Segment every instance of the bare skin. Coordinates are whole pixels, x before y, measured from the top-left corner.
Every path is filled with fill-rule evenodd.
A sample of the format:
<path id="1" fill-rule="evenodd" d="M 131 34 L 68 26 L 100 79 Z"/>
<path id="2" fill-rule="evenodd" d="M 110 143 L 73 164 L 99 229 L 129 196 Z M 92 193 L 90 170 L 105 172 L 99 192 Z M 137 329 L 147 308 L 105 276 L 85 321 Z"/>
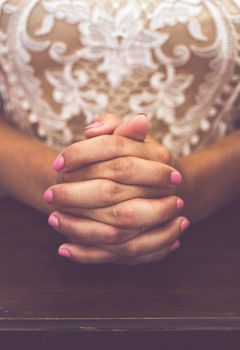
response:
<path id="1" fill-rule="evenodd" d="M 196 222 L 208 217 L 224 206 L 239 199 L 240 195 L 240 184 L 239 180 L 240 170 L 240 131 L 236 131 L 224 137 L 216 143 L 205 147 L 188 156 L 176 159 L 164 148 L 166 160 L 164 163 L 169 163 L 183 175 L 183 183 L 177 187 L 175 193 L 184 199 L 185 205 L 183 213 L 189 218 L 191 222 Z M 85 137 L 90 138 L 109 133 L 110 135 L 116 127 L 117 133 L 122 130 L 118 127 L 122 122 L 116 118 L 111 120 L 107 119 L 106 123 L 101 127 L 90 129 L 85 131 Z M 131 135 L 126 134 L 127 137 L 134 137 L 129 128 L 125 130 Z M 156 143 L 149 135 L 146 140 Z"/>
<path id="2" fill-rule="evenodd" d="M 239 197 L 239 191 L 238 176 L 235 171 L 238 167 L 238 175 L 240 170 L 238 165 L 236 168 L 233 164 L 233 156 L 239 157 L 237 150 L 239 147 L 239 133 L 237 132 L 226 137 L 218 143 L 208 147 L 188 157 L 176 160 L 170 155 L 166 156 L 167 150 L 165 156 L 165 162 L 172 164 L 184 174 L 184 182 L 176 189 L 176 193 L 183 197 L 187 203 L 184 213 L 188 218 L 190 216 L 192 221 L 198 221 L 210 215 L 223 206 Z M 147 230 L 146 234 L 134 236 L 126 242 L 122 244 L 121 240 L 125 237 L 123 233 L 118 234 L 114 242 L 116 246 L 97 245 L 108 251 L 118 252 L 122 256 L 122 261 L 129 264 L 135 264 L 148 262 L 147 255 L 141 256 L 149 243 L 149 250 L 158 247 L 159 251 L 153 256 L 148 250 L 148 257 L 150 261 L 159 260 L 169 253 L 163 250 L 166 239 L 157 244 L 157 238 L 164 235 L 161 230 L 155 231 Z M 78 242 L 79 244 L 65 244 L 60 248 L 67 249 L 71 254 L 70 258 L 76 261 L 85 262 L 102 262 L 111 261 L 112 257 L 102 250 L 94 248 L 86 248 L 81 245 L 81 238 L 84 234 L 84 228 L 81 221 L 73 220 L 71 216 L 61 215 L 58 211 L 57 215 L 60 222 L 60 229 L 69 237 L 72 242 Z M 88 165 L 86 169 L 81 169 L 80 163 L 84 159 L 72 157 L 72 147 L 63 152 L 66 161 L 65 164 L 64 174 L 69 182 L 74 181 L 79 177 L 85 180 L 94 179 L 101 177 L 112 179 L 125 183 L 126 179 L 113 178 L 113 174 L 104 172 L 109 167 L 103 162 L 97 165 L 91 171 Z M 111 119 L 111 128 L 109 121 L 102 127 L 88 130 L 85 135 L 89 138 L 103 134 L 110 133 L 114 130 L 114 123 Z M 164 149 L 158 152 L 156 145 L 152 144 L 150 149 L 154 151 L 154 157 L 164 153 Z M 235 139 L 238 145 L 233 152 L 231 140 Z M 225 166 L 229 169 L 230 178 L 226 177 Z M 176 233 L 172 237 L 178 238 L 182 232 L 178 231 L 178 237 Z M 154 185 L 152 176 L 148 185 Z M 126 154 L 122 154 L 125 160 L 127 159 Z M 68 232 L 74 232 L 73 236 L 69 235 Z M 202 186 L 198 189 L 198 181 Z M 149 142 L 155 142 L 148 137 Z M 196 201 L 199 197 L 203 201 Z M 194 192 L 198 196 L 194 198 Z M 105 213 L 102 211 L 100 217 Z M 90 216 L 89 209 L 87 215 Z M 156 244 L 151 245 L 152 241 Z M 81 154 L 75 151 L 75 154 Z M 234 182 L 236 187 L 232 186 Z M 150 233 L 156 234 L 151 236 Z M 214 167 L 210 166 L 214 163 Z M 94 215 L 90 218 L 94 219 Z M 71 171 L 68 171 L 68 166 Z"/>
<path id="3" fill-rule="evenodd" d="M 42 195 L 46 188 L 57 183 L 57 175 L 52 168 L 52 163 L 59 152 L 53 150 L 37 141 L 20 133 L 7 125 L 3 120 L 0 120 L 0 137 L 1 141 L 0 154 L 0 187 L 5 193 L 29 205 L 46 214 L 50 213 L 52 208 L 43 201 Z"/>
<path id="4" fill-rule="evenodd" d="M 174 195 L 177 186 L 170 184 L 170 176 L 175 169 L 155 161 L 147 161 L 142 164 L 142 160 L 130 156 L 91 165 L 91 156 L 96 157 L 95 153 L 91 151 L 92 140 L 87 147 L 90 155 L 86 157 L 86 151 L 82 152 L 82 161 L 90 165 L 82 169 L 62 174 L 64 181 L 70 181 L 69 185 L 57 185 L 52 188 L 54 203 L 60 210 L 64 207 L 65 214 L 57 212 L 50 216 L 49 223 L 63 233 L 67 235 L 71 242 L 79 244 L 71 245 L 72 258 L 77 261 L 82 248 L 87 249 L 86 262 L 92 263 L 103 262 L 123 263 L 133 265 L 161 259 L 180 246 L 180 242 L 176 240 L 188 226 L 188 222 L 184 217 L 178 217 L 184 202 Z M 126 149 L 127 153 L 131 147 L 136 146 L 138 151 L 146 146 L 143 141 L 150 142 L 150 137 L 147 135 L 151 125 L 146 116 L 137 116 L 128 122 L 123 122 L 120 118 L 110 115 L 106 115 L 100 119 L 107 121 L 102 129 L 104 135 L 111 134 L 124 136 L 141 142 L 132 142 Z M 167 153 L 160 145 L 154 143 L 160 148 L 148 156 L 160 160 L 172 162 Z M 68 161 L 68 168 L 74 166 L 74 161 L 79 166 L 79 161 L 75 156 L 81 155 L 78 149 Z M 101 157 L 109 158 L 108 152 L 114 151 L 114 145 L 109 144 L 101 153 Z M 90 176 L 98 180 L 79 183 L 79 178 L 83 180 Z M 94 133 L 88 129 L 84 135 L 88 138 L 94 137 Z M 83 186 L 88 193 L 92 193 L 86 201 Z M 126 184 L 120 185 L 116 176 L 121 178 Z M 60 255 L 66 255 L 66 249 L 60 248 Z M 92 247 L 81 247 L 81 243 L 87 243 Z M 111 181 L 107 180 L 106 170 L 109 174 Z M 96 188 L 92 187 L 86 188 L 86 183 Z M 108 136 L 104 142 L 111 140 Z M 153 151 L 150 143 L 148 148 Z M 143 226 L 146 233 L 141 231 Z M 78 143 L 72 147 L 78 147 Z M 136 186 L 131 186 L 132 182 Z M 102 138 L 98 141 L 102 142 Z"/>
<path id="5" fill-rule="evenodd" d="M 2 188 L 9 194 L 18 199 L 48 214 L 50 210 L 55 207 L 45 204 L 41 198 L 44 190 L 49 186 L 58 184 L 61 176 L 52 170 L 50 165 L 56 156 L 56 152 L 43 145 L 38 142 L 24 136 L 9 127 L 2 122 L 1 134 L 3 142 L 2 143 L 1 156 L 3 161 L 5 156 L 10 161 L 6 162 L 9 168 L 5 168 L 1 175 Z M 153 247 L 154 253 L 147 256 L 148 259 L 154 257 L 162 258 L 174 250 L 178 248 L 180 244 L 177 238 L 180 234 L 181 217 L 176 221 L 176 215 L 177 211 L 176 202 L 177 196 L 170 198 L 169 204 L 172 208 L 169 213 L 165 210 L 164 217 L 161 218 L 162 221 L 169 219 L 174 218 L 172 226 L 164 228 L 165 233 L 164 242 L 159 241 L 158 245 L 161 244 L 161 250 L 157 246 Z M 102 244 L 111 244 L 111 249 L 114 249 L 113 243 L 119 242 L 119 236 L 122 235 L 121 240 L 127 240 L 126 231 L 123 227 L 122 231 L 111 225 L 102 223 L 102 228 L 96 232 L 96 236 L 92 238 L 92 250 L 95 244 L 100 240 Z M 7 148 L 8 142 L 11 144 L 17 143 L 18 154 L 14 159 L 9 153 L 15 150 Z M 140 234 L 142 230 L 142 224 L 140 229 L 128 229 L 129 238 Z M 96 222 L 85 218 L 85 227 L 89 230 Z M 117 250 L 110 256 L 114 256 L 114 260 L 119 262 L 119 253 L 120 247 L 116 244 Z M 155 192 L 146 188 L 145 189 L 147 197 L 156 196 Z M 84 202 L 86 202 L 89 195 L 88 187 L 86 186 L 87 191 Z M 174 191 L 172 188 L 161 194 L 169 194 Z M 137 192 L 132 192 L 133 197 L 139 194 L 140 186 Z M 85 232 L 85 244 L 90 235 Z M 166 167 L 167 174 L 174 169 Z M 104 233 L 105 239 L 98 238 Z M 142 242 L 143 250 L 142 255 L 144 252 L 144 242 Z M 99 263 L 99 259 L 94 263 Z M 172 236 L 169 240 L 169 234 Z M 120 262 L 124 261 L 122 257 Z M 135 185 L 134 191 L 137 189 Z M 114 231 L 114 235 L 110 234 Z M 68 231 L 68 238 L 70 236 Z"/>
<path id="6" fill-rule="evenodd" d="M 186 205 L 183 213 L 193 222 L 203 219 L 225 205 L 239 198 L 240 152 L 240 132 L 234 132 L 217 143 L 208 147 L 189 156 L 170 163 L 183 174 L 183 183 L 178 188 L 176 194 L 184 199 Z M 45 189 L 56 185 L 59 181 L 59 176 L 50 167 L 58 152 L 52 150 L 38 142 L 24 136 L 9 127 L 2 121 L 0 127 L 1 146 L 0 153 L 0 162 L 5 165 L 0 168 L 0 183 L 5 192 L 47 214 L 56 210 L 53 204 L 45 204 L 42 198 L 42 194 Z M 133 264 L 144 263 L 159 260 L 170 252 L 169 244 L 166 253 L 166 241 L 158 242 L 157 251 L 140 251 L 140 243 L 142 248 L 146 246 L 146 242 L 130 242 L 118 251 L 118 244 L 110 243 L 106 238 L 106 244 L 122 257 L 121 263 Z M 110 252 L 105 247 L 87 247 L 82 244 L 72 244 L 68 243 L 61 247 L 70 250 L 72 259 L 82 263 L 98 263 L 110 261 L 103 255 Z M 102 135 L 103 130 L 94 131 L 92 136 L 96 137 L 93 141 L 99 142 L 97 135 Z M 176 235 L 172 234 L 172 239 L 176 240 L 181 235 L 180 229 Z M 165 157 L 166 164 L 172 157 L 166 152 Z M 121 159 L 123 155 L 121 150 L 114 158 Z M 102 150 L 95 147 L 98 152 L 102 156 Z M 103 162 L 107 160 L 99 160 L 98 165 Z M 68 227 L 73 223 L 67 222 Z M 144 161 L 149 160 L 139 157 Z M 138 248 L 133 244 L 138 243 Z M 92 179 L 93 173 L 88 179 Z M 169 227 L 167 233 L 169 239 Z M 134 156 L 137 158 L 141 154 Z M 95 224 L 91 217 L 90 220 Z M 84 144 L 82 142 L 82 151 Z M 68 182 L 70 178 L 68 173 Z"/>

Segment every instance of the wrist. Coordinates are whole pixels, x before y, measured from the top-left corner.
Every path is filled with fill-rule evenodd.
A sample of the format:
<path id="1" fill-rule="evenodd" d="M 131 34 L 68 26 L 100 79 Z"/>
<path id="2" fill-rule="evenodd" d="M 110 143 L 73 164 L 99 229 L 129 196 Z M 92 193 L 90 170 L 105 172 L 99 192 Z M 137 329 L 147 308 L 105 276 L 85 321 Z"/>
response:
<path id="1" fill-rule="evenodd" d="M 240 167 L 240 153 L 239 134 L 235 133 L 224 138 L 215 144 L 210 145 L 185 157 L 178 159 L 176 167 L 181 173 L 183 177 L 183 181 L 177 190 L 177 194 L 185 201 L 185 205 L 184 214 L 193 222 L 207 218 L 218 210 L 236 200 L 240 198 L 240 185 L 239 181 Z"/>
<path id="2" fill-rule="evenodd" d="M 178 170 L 181 174 L 183 178 L 182 183 L 178 186 L 177 191 L 177 195 L 184 200 L 185 206 L 182 214 L 188 218 L 192 223 L 200 221 L 206 218 L 212 214 L 216 209 L 215 196 L 211 194 L 213 194 L 212 188 L 209 189 L 209 185 L 211 186 L 209 179 L 210 174 L 208 173 L 206 164 L 201 163 L 201 158 L 197 153 L 184 157 L 178 159 L 176 165 Z"/>

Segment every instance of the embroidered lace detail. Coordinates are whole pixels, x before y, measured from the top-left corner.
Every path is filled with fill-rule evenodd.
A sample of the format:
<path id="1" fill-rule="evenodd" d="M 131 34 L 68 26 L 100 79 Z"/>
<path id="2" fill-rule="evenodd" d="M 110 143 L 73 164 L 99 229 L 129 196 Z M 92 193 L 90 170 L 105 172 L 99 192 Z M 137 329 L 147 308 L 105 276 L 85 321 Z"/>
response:
<path id="1" fill-rule="evenodd" d="M 19 128 L 53 147 L 61 148 L 83 138 L 83 127 L 96 119 L 98 115 L 108 111 L 120 115 L 126 120 L 136 113 L 143 112 L 149 114 L 152 120 L 152 135 L 170 149 L 176 156 L 185 155 L 206 144 L 216 140 L 232 130 L 235 116 L 234 112 L 240 89 L 239 76 L 240 0 L 118 0 L 114 1 L 80 0 L 0 0 L 0 90 L 3 100 L 7 118 Z"/>
<path id="2" fill-rule="evenodd" d="M 157 69 L 157 64 L 154 63 L 152 51 L 155 47 L 164 45 L 170 35 L 143 28 L 145 24 L 141 18 L 141 8 L 137 2 L 131 0 L 127 5 L 117 12 L 115 16 L 111 16 L 105 12 L 95 8 L 90 19 L 79 24 L 81 36 L 81 40 L 84 45 L 83 54 L 82 58 L 92 61 L 104 60 L 97 68 L 99 72 L 106 73 L 108 79 L 112 87 L 117 87 L 122 83 L 124 78 L 131 74 L 134 69 L 145 67 L 152 71 Z"/>

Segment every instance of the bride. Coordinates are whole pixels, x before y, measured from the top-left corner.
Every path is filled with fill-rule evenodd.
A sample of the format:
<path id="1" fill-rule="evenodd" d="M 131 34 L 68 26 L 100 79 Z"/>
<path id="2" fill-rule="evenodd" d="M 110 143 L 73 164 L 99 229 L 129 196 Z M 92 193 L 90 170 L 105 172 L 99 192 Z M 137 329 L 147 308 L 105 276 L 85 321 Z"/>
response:
<path id="1" fill-rule="evenodd" d="M 0 125 L 0 183 L 2 192 L 19 200 L 47 214 L 49 225 L 67 237 L 69 242 L 59 246 L 58 254 L 80 263 L 110 263 L 136 265 L 160 260 L 180 247 L 180 237 L 190 224 L 208 217 L 224 206 L 240 198 L 240 134 L 237 129 L 240 83 L 239 78 L 240 0 L 102 0 L 0 0 L 0 91 L 2 102 Z"/>

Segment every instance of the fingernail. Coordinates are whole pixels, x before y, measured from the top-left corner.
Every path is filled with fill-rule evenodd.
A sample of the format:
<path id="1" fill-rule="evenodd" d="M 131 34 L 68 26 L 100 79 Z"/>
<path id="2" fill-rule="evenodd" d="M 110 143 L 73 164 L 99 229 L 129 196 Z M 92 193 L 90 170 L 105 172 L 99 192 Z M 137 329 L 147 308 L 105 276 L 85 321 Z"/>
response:
<path id="1" fill-rule="evenodd" d="M 100 127 L 104 125 L 104 122 L 102 121 L 98 121 L 96 122 L 95 122 L 91 124 L 84 128 L 86 129 L 83 130 L 87 130 L 92 128 L 96 128 Z"/>
<path id="2" fill-rule="evenodd" d="M 63 169 L 65 164 L 65 161 L 63 156 L 61 155 L 59 155 L 53 163 L 53 168 L 55 171 L 59 171 Z"/>
<path id="3" fill-rule="evenodd" d="M 150 118 L 147 114 L 143 113 L 138 113 L 137 116 L 139 115 L 143 115 L 144 116 L 150 120 Z"/>
<path id="4" fill-rule="evenodd" d="M 58 253 L 59 255 L 63 257 L 70 258 L 71 256 L 71 255 L 70 251 L 65 248 L 59 248 Z"/>
<path id="5" fill-rule="evenodd" d="M 50 204 L 53 203 L 54 200 L 53 191 L 49 189 L 44 193 L 43 197 L 46 203 Z"/>
<path id="6" fill-rule="evenodd" d="M 176 241 L 171 245 L 170 250 L 171 252 L 175 251 L 180 248 L 181 245 L 179 240 Z"/>
<path id="7" fill-rule="evenodd" d="M 185 219 L 184 219 L 181 224 L 181 230 L 183 233 L 186 229 L 187 231 L 187 229 L 190 225 L 190 224 L 189 220 Z"/>
<path id="8" fill-rule="evenodd" d="M 49 225 L 53 227 L 54 228 L 59 228 L 60 224 L 59 226 L 59 218 L 54 214 L 53 214 L 49 217 L 48 221 Z"/>
<path id="9" fill-rule="evenodd" d="M 180 197 L 177 201 L 177 209 L 179 210 L 183 209 L 183 208 L 185 204 L 184 202 Z"/>
<path id="10" fill-rule="evenodd" d="M 175 171 L 174 170 L 171 174 L 170 179 L 171 184 L 174 185 L 178 185 L 182 183 L 182 176 L 179 172 Z"/>

